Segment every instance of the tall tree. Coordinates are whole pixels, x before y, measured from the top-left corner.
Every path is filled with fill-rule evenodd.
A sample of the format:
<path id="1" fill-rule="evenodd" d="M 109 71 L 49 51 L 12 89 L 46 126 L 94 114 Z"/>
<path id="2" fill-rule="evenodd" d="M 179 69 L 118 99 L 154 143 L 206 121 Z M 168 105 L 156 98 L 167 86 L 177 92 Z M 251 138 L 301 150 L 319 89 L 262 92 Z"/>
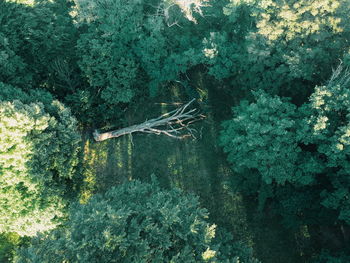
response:
<path id="1" fill-rule="evenodd" d="M 21 250 L 15 262 L 60 262 L 64 261 L 75 262 L 191 262 L 258 262 L 247 254 L 241 258 L 245 261 L 240 261 L 237 253 L 229 260 L 223 256 L 234 254 L 234 248 L 230 249 L 225 248 L 221 254 L 216 248 L 220 249 L 220 244 L 215 244 L 213 239 L 215 235 L 215 225 L 210 225 L 206 220 L 208 214 L 206 210 L 199 207 L 198 198 L 192 195 L 187 195 L 176 189 L 168 191 L 160 189 L 156 183 L 148 184 L 136 181 L 125 183 L 109 190 L 104 194 L 93 196 L 86 205 L 78 204 L 72 209 L 72 213 L 65 229 L 61 229 L 46 236 L 44 240 L 40 237 L 34 241 L 30 247 Z"/>
<path id="2" fill-rule="evenodd" d="M 65 182 L 72 178 L 76 164 L 80 138 L 76 128 L 77 122 L 68 109 L 55 99 L 54 101 L 49 93 L 37 90 L 27 94 L 19 89 L 0 83 L 0 130 L 2 135 L 0 139 L 0 175 L 1 179 L 0 188 L 0 222 L 0 232 L 15 232 L 22 236 L 32 236 L 40 232 L 55 228 L 64 216 L 65 203 L 63 198 L 65 193 Z M 40 97 L 44 102 L 37 101 Z"/>
<path id="3" fill-rule="evenodd" d="M 138 102 L 159 94 L 160 87 L 171 82 L 186 86 L 186 72 L 192 67 L 201 63 L 203 56 L 201 50 L 201 36 L 195 33 L 193 23 L 184 18 L 179 8 L 169 7 L 167 1 L 150 0 L 144 1 L 127 1 L 123 0 L 115 1 L 106 0 L 89 2 L 76 0 L 76 20 L 82 31 L 78 43 L 78 52 L 82 55 L 79 64 L 84 76 L 88 79 L 89 86 L 86 90 L 90 95 L 93 105 L 97 108 L 96 115 L 100 114 L 99 119 L 103 122 L 120 121 L 125 110 L 131 102 Z M 180 25 L 169 25 L 171 19 L 175 19 Z"/>
<path id="4" fill-rule="evenodd" d="M 335 67 L 348 51 L 349 28 L 346 22 L 349 9 L 347 2 L 342 0 L 333 1 L 329 0 L 319 1 L 277 1 L 233 0 L 224 7 L 223 11 L 227 18 L 221 24 L 221 28 L 211 31 L 211 35 L 207 35 L 206 43 L 208 54 L 209 73 L 219 80 L 232 83 L 229 88 L 235 87 L 241 94 L 245 91 L 262 89 L 271 94 L 291 97 L 300 104 L 304 103 L 312 92 L 314 86 L 321 81 L 326 81 L 326 77 L 331 74 L 330 65 Z"/>
<path id="5" fill-rule="evenodd" d="M 32 6 L 9 1 L 1 1 L 0 6 L 0 67 L 1 71 L 0 76 L 0 81 L 17 86 L 25 90 L 28 90 L 33 87 L 42 87 L 54 93 L 62 99 L 68 93 L 73 91 L 76 87 L 78 83 L 79 77 L 76 64 L 76 57 L 75 44 L 77 37 L 77 31 L 73 24 L 73 20 L 69 13 L 72 1 L 63 0 L 47 1 L 35 0 Z"/>
<path id="6" fill-rule="evenodd" d="M 266 201 L 275 208 L 278 213 L 284 217 L 284 222 L 289 226 L 296 226 L 304 223 L 313 228 L 321 229 L 321 239 L 327 240 L 335 246 L 346 246 L 349 235 L 349 205 L 348 200 L 350 185 L 348 174 L 349 142 L 348 138 L 349 122 L 349 73 L 338 68 L 326 85 L 315 88 L 315 92 L 310 96 L 310 102 L 298 108 L 289 102 L 276 97 L 272 97 L 263 93 L 259 93 L 256 102 L 250 104 L 246 103 L 233 109 L 235 117 L 223 124 L 223 130 L 220 138 L 224 151 L 228 153 L 228 160 L 233 164 L 232 168 L 237 174 L 236 183 L 245 194 L 257 196 L 263 207 Z"/>

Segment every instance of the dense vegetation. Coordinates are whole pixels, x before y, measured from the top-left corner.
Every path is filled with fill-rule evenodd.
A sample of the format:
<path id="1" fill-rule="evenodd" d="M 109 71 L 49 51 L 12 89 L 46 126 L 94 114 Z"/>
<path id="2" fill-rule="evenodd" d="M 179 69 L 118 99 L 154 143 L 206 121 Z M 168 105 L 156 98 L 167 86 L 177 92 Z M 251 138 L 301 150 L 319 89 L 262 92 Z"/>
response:
<path id="1" fill-rule="evenodd" d="M 4 0 L 0 4 L 0 262 L 194 262 L 349 262 L 350 254 L 350 111 L 350 46 L 349 5 L 347 0 L 298 1 L 220 0 Z M 94 129 L 105 131 L 129 126 L 160 115 L 193 98 L 206 119 L 193 125 L 196 141 L 175 139 L 149 134 L 128 136 L 101 143 L 94 142 L 91 135 Z"/>
<path id="2" fill-rule="evenodd" d="M 34 236 L 39 232 L 54 228 L 64 215 L 65 204 L 62 200 L 66 186 L 66 181 L 72 178 L 77 162 L 78 149 L 80 136 L 76 130 L 76 120 L 71 115 L 70 111 L 57 101 L 52 99 L 50 94 L 38 91 L 28 95 L 20 90 L 0 83 L 1 90 L 0 95 L 1 101 L 0 106 L 1 128 L 1 149 L 0 156 L 2 184 L 0 190 L 1 194 L 1 232 L 14 232 L 20 235 Z M 38 96 L 49 101 L 36 102 Z"/>
<path id="3" fill-rule="evenodd" d="M 18 262 L 118 262 L 219 262 L 257 262 L 248 255 L 243 255 L 243 259 L 235 255 L 235 244 L 218 243 L 214 241 L 216 226 L 208 224 L 205 219 L 208 217 L 206 209 L 199 208 L 198 198 L 192 195 L 187 195 L 176 189 L 169 191 L 162 191 L 155 182 L 146 185 L 136 181 L 112 188 L 102 195 L 97 194 L 89 200 L 88 204 L 73 206 L 71 217 L 65 227 L 53 232 L 41 242 L 39 237 L 33 243 L 32 247 L 22 250 L 19 254 Z"/>

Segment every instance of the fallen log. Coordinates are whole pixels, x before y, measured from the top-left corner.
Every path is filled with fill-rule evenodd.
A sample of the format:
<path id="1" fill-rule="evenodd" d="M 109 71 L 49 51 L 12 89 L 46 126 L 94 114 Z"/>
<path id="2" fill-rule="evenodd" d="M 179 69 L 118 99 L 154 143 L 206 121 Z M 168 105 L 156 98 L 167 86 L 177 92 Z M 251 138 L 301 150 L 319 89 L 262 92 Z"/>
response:
<path id="1" fill-rule="evenodd" d="M 196 138 L 195 134 L 196 130 L 188 126 L 193 123 L 206 117 L 195 108 L 188 107 L 196 100 L 194 98 L 193 100 L 174 110 L 164 114 L 156 118 L 148 120 L 142 123 L 123 128 L 117 130 L 106 132 L 101 133 L 97 130 L 94 131 L 93 134 L 95 141 L 103 141 L 108 139 L 115 138 L 125 135 L 130 134 L 137 132 L 156 134 L 158 135 L 162 134 L 178 139 L 182 139 L 188 137 Z"/>

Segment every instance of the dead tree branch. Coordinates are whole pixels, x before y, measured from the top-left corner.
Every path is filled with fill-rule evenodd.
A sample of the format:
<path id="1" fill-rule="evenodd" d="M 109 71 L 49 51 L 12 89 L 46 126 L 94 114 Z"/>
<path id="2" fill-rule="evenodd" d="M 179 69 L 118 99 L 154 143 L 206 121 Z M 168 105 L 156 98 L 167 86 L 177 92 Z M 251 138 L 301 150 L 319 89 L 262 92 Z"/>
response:
<path id="1" fill-rule="evenodd" d="M 178 139 L 182 139 L 188 137 L 196 138 L 195 135 L 196 130 L 189 126 L 193 123 L 206 117 L 195 108 L 190 109 L 190 105 L 194 102 L 194 98 L 193 100 L 174 110 L 164 114 L 158 117 L 144 122 L 140 124 L 133 125 L 128 127 L 108 132 L 100 133 L 96 130 L 94 131 L 93 136 L 96 141 L 103 141 L 112 138 L 116 138 L 127 134 L 131 134 L 137 132 L 149 133 L 158 135 L 162 134 Z"/>

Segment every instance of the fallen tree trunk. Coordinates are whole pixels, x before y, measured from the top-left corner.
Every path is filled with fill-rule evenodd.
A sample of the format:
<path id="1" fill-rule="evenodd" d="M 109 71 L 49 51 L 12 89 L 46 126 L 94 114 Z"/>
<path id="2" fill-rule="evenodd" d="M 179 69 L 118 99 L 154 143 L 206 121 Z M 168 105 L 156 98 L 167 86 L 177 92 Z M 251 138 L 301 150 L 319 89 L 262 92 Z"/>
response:
<path id="1" fill-rule="evenodd" d="M 198 109 L 189 109 L 189 107 L 194 101 L 194 99 L 186 104 L 172 111 L 162 115 L 159 117 L 154 119 L 148 120 L 140 124 L 133 125 L 128 127 L 112 131 L 101 133 L 96 130 L 94 131 L 93 136 L 96 141 L 103 141 L 112 138 L 116 138 L 121 136 L 138 132 L 157 134 L 158 135 L 163 134 L 174 138 L 181 139 L 188 137 L 196 138 L 194 134 L 195 130 L 189 127 L 190 124 L 194 122 L 204 118 L 205 116 L 199 113 Z"/>

